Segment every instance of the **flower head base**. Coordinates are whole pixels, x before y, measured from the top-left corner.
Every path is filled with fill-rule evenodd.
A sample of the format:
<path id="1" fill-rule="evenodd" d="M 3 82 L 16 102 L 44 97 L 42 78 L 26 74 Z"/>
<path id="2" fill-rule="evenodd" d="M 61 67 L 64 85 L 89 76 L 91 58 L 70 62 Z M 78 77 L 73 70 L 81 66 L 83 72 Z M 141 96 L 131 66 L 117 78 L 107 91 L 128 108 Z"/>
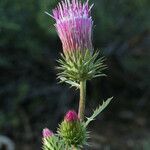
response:
<path id="1" fill-rule="evenodd" d="M 93 23 L 90 13 L 92 6 L 89 6 L 88 1 L 86 3 L 82 4 L 80 0 L 65 0 L 58 4 L 58 6 L 53 11 L 53 15 L 51 15 L 56 21 L 56 22 L 55 26 L 62 43 L 63 47 L 63 51 L 66 53 L 67 52 L 82 51 L 83 54 L 86 49 L 90 50 L 92 53 L 93 48 L 92 43 L 92 29 Z"/>
<path id="2" fill-rule="evenodd" d="M 104 66 L 104 57 L 99 57 L 99 51 L 95 52 L 91 55 L 90 51 L 86 49 L 85 54 L 86 55 L 81 55 L 83 54 L 77 52 L 74 56 L 74 54 L 70 53 L 68 54 L 70 55 L 64 55 L 64 54 L 61 55 L 61 59 L 58 60 L 59 65 L 60 66 L 56 68 L 59 70 L 58 77 L 60 80 L 60 82 L 66 82 L 66 83 L 71 85 L 71 87 L 81 88 L 80 87 L 80 81 L 90 80 L 97 77 L 101 76 L 105 76 L 102 71 L 107 68 L 105 64 Z M 72 54 L 71 56 L 70 54 Z"/>
<path id="3" fill-rule="evenodd" d="M 65 121 L 70 122 L 79 121 L 79 119 L 77 113 L 73 110 L 69 110 L 71 111 L 68 111 L 64 119 Z"/>
<path id="4" fill-rule="evenodd" d="M 48 138 L 53 136 L 54 134 L 52 131 L 47 128 L 43 129 L 43 133 L 42 131 L 43 135 L 43 138 Z"/>
<path id="5" fill-rule="evenodd" d="M 88 137 L 88 132 L 87 134 L 86 128 L 83 123 L 82 121 L 81 123 L 76 112 L 72 110 L 70 112 L 69 110 L 64 118 L 63 122 L 59 125 L 58 132 L 58 133 L 65 143 L 66 145 L 71 146 L 80 147 L 84 145 L 85 143 L 86 145 L 86 141 Z"/>

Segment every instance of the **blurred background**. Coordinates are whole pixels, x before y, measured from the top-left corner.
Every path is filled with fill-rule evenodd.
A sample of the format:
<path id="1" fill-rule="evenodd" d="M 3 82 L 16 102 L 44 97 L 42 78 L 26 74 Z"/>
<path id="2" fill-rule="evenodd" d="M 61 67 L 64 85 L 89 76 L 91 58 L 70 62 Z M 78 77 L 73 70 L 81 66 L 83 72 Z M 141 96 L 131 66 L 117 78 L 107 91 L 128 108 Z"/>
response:
<path id="1" fill-rule="evenodd" d="M 79 91 L 70 88 L 64 84 L 58 84 L 56 77 L 57 72 L 55 68 L 57 64 L 56 59 L 58 59 L 62 50 L 61 43 L 56 33 L 54 26 L 54 20 L 45 14 L 44 11 L 51 13 L 52 8 L 54 8 L 59 0 L 28 0 L 24 1 L 16 0 L 1 0 L 0 3 L 0 150 L 14 150 L 6 148 L 6 144 L 2 143 L 15 144 L 15 150 L 26 150 L 41 149 L 41 132 L 44 127 L 48 127 L 54 131 L 56 131 L 58 123 L 62 120 L 64 115 L 68 109 L 73 108 L 77 110 L 78 107 Z M 150 0 L 90 0 L 90 4 L 94 3 L 94 7 L 92 13 L 94 20 L 94 31 L 93 42 L 95 49 L 100 50 L 102 54 L 107 58 L 106 62 L 108 69 L 104 72 L 108 75 L 107 78 L 97 78 L 87 83 L 87 99 L 86 116 L 91 115 L 93 109 L 106 98 L 114 96 L 114 99 L 104 112 L 90 125 L 89 130 L 92 131 L 91 138 L 90 150 L 150 150 L 150 82 Z"/>

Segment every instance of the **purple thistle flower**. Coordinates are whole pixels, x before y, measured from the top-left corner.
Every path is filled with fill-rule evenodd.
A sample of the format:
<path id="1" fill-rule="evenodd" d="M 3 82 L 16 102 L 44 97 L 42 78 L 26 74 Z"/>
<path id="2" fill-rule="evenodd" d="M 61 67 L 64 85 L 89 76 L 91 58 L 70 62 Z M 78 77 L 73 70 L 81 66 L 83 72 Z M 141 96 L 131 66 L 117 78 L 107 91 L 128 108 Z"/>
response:
<path id="1" fill-rule="evenodd" d="M 43 135 L 43 138 L 48 138 L 54 135 L 54 133 L 50 130 L 47 128 L 43 129 L 43 133 L 42 131 Z"/>
<path id="2" fill-rule="evenodd" d="M 66 52 L 82 51 L 83 52 L 86 50 L 90 50 L 92 53 L 93 48 L 92 43 L 92 29 L 93 23 L 92 19 L 90 15 L 91 9 L 93 5 L 89 6 L 88 1 L 88 0 L 84 3 L 82 5 L 81 0 L 62 0 L 58 5 L 53 11 L 53 15 L 49 15 L 52 17 L 56 20 L 55 26 L 62 43 L 63 47 L 63 51 Z"/>
<path id="3" fill-rule="evenodd" d="M 67 112 L 65 117 L 64 120 L 68 122 L 79 121 L 79 119 L 77 113 L 73 110 L 71 110 Z"/>

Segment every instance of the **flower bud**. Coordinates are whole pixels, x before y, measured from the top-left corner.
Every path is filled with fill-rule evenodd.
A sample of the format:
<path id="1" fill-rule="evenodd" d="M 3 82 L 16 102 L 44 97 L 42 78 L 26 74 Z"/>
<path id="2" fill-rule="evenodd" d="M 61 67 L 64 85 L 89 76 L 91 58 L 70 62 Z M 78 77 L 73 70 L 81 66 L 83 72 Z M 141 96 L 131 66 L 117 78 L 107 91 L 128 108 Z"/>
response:
<path id="1" fill-rule="evenodd" d="M 43 136 L 42 140 L 43 144 L 43 150 L 66 150 L 66 147 L 64 143 L 59 137 L 60 136 L 55 135 L 52 131 L 47 128 L 43 129 Z"/>
<path id="2" fill-rule="evenodd" d="M 78 115 L 77 114 L 74 110 L 70 110 L 70 112 L 69 110 L 64 118 L 64 120 L 68 122 L 79 121 Z"/>
<path id="3" fill-rule="evenodd" d="M 66 144 L 66 145 L 71 146 L 79 147 L 84 145 L 86 141 L 87 137 L 86 129 L 83 124 L 83 122 L 80 122 L 80 121 L 76 112 L 72 110 L 70 111 L 68 111 L 64 118 L 64 120 L 60 125 L 58 131 L 59 134 L 63 139 Z"/>
<path id="4" fill-rule="evenodd" d="M 54 135 L 54 133 L 50 130 L 47 128 L 43 129 L 43 133 L 42 131 L 43 135 L 43 138 L 48 138 Z"/>

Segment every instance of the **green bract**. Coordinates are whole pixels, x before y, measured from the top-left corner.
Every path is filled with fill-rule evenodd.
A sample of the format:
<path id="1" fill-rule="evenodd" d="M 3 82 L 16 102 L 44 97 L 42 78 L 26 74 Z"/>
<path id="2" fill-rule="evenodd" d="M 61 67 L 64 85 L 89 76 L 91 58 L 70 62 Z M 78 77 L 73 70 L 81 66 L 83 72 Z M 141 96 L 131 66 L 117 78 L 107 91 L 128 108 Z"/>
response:
<path id="1" fill-rule="evenodd" d="M 81 147 L 86 144 L 87 139 L 88 137 L 88 133 L 86 132 L 86 128 L 83 123 L 79 122 L 81 121 L 77 121 L 71 122 L 63 121 L 60 125 L 58 131 L 59 134 L 62 138 L 66 145 L 70 146 L 69 147 L 73 146 L 77 148 Z"/>
<path id="2" fill-rule="evenodd" d="M 66 146 L 64 142 L 58 137 L 55 135 L 53 136 L 52 136 L 48 138 L 43 138 L 43 150 L 66 150 Z"/>
<path id="3" fill-rule="evenodd" d="M 79 88 L 79 85 L 80 81 L 90 80 L 93 78 L 95 78 L 100 76 L 104 76 L 106 75 L 101 72 L 106 68 L 106 65 L 103 64 L 104 60 L 104 57 L 99 57 L 99 53 L 98 51 L 92 54 L 91 53 L 89 50 L 86 50 L 86 51 L 84 54 L 80 51 L 61 54 L 61 59 L 58 60 L 59 65 L 60 66 L 56 68 L 59 70 L 58 77 L 59 78 L 61 82 L 65 82 L 70 84 L 72 86 Z"/>

